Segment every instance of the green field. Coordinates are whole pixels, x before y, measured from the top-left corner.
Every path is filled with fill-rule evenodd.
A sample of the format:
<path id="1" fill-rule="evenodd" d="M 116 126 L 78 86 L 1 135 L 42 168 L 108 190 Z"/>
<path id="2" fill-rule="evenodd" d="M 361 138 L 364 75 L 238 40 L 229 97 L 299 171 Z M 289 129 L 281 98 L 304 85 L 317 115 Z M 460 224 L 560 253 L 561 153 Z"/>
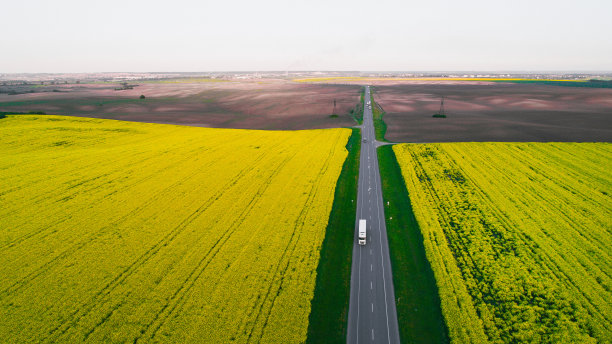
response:
<path id="1" fill-rule="evenodd" d="M 35 115 L 9 115 L 0 119 L 0 269 L 0 343 L 116 343 L 120 342 L 299 343 L 306 341 L 321 246 L 325 237 L 338 179 L 347 154 L 346 146 L 351 129 L 276 131 L 213 129 L 71 117 Z"/>
<path id="2" fill-rule="evenodd" d="M 599 88 L 612 88 L 612 82 L 608 81 L 598 80 L 548 80 L 526 79 L 507 80 L 490 80 L 496 82 L 507 82 L 523 84 L 534 84 L 551 86 L 574 87 Z"/>
<path id="3" fill-rule="evenodd" d="M 423 236 L 426 254 L 431 263 L 439 291 L 442 310 L 452 343 L 607 343 L 612 339 L 612 256 L 612 144 L 606 143 L 447 143 L 441 144 L 401 144 L 393 147 L 402 170 L 412 207 Z"/>

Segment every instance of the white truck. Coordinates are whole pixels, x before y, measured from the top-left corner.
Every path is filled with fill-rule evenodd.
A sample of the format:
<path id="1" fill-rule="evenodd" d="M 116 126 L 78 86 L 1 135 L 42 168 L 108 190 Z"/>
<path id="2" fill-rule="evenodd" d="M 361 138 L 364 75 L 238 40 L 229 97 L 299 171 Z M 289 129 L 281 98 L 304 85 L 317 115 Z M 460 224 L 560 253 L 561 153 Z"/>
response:
<path id="1" fill-rule="evenodd" d="M 358 235 L 359 242 L 358 240 L 359 245 L 365 245 L 366 243 L 366 220 L 364 219 L 360 219 L 359 222 L 359 237 Z"/>

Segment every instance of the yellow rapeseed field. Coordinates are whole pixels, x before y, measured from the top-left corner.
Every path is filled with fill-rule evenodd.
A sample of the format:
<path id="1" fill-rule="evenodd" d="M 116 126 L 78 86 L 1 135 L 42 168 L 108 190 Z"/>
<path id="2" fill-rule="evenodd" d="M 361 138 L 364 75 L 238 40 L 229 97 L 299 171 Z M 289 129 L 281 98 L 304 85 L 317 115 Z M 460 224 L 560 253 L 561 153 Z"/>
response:
<path id="1" fill-rule="evenodd" d="M 445 143 L 441 144 L 398 145 L 393 148 L 400 164 L 415 214 L 423 235 L 425 248 L 438 284 L 443 314 L 453 343 L 608 343 L 612 337 L 612 143 Z"/>
<path id="2" fill-rule="evenodd" d="M 13 115 L 0 119 L 0 323 L 0 342 L 26 343 L 129 342 L 245 343 L 250 342 L 297 343 L 305 340 L 319 254 L 333 200 L 335 185 L 347 153 L 344 147 L 351 133 L 349 129 L 294 131 L 260 131 L 199 128 L 59 116 Z"/>

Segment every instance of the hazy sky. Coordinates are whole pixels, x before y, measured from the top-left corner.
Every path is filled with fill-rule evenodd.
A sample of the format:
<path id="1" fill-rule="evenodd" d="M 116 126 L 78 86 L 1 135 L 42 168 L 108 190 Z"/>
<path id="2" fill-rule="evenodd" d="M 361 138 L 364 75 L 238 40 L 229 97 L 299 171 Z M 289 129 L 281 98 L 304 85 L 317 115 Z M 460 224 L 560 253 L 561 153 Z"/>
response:
<path id="1" fill-rule="evenodd" d="M 184 71 L 271 70 L 359 70 L 365 71 L 413 70 L 553 70 L 612 71 L 612 0 L 383 0 L 361 1 L 310 0 L 210 1 L 144 1 L 24 0 L 18 1 L 0 0 L 0 73 L 27 72 Z"/>

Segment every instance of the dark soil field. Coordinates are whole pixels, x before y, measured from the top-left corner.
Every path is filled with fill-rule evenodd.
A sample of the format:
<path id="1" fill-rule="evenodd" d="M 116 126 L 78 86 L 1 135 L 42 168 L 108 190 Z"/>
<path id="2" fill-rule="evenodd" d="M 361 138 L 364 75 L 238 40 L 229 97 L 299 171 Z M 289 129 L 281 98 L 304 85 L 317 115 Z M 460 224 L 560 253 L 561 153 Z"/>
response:
<path id="1" fill-rule="evenodd" d="M 227 128 L 270 129 L 302 129 L 348 127 L 356 124 L 350 113 L 358 104 L 361 87 L 357 84 L 301 83 L 275 79 L 249 79 L 224 81 L 139 82 L 133 89 L 116 90 L 122 85 L 109 83 L 75 84 L 44 86 L 23 86 L 11 94 L 0 92 L 0 112 L 25 112 L 42 111 L 46 113 L 135 121 Z M 375 99 L 386 112 L 384 119 L 387 125 L 386 139 L 392 142 L 515 141 L 612 141 L 612 89 L 600 88 L 568 87 L 529 84 L 449 81 L 420 81 L 396 82 L 372 81 Z M 441 96 L 445 96 L 446 118 L 432 118 L 433 113 L 438 112 Z M 336 102 L 336 116 L 332 116 L 334 98 Z"/>
<path id="2" fill-rule="evenodd" d="M 320 85 L 296 83 L 282 80 L 242 80 L 238 81 L 170 82 L 143 82 L 131 89 L 115 90 L 122 85 L 110 83 L 54 85 L 51 91 L 48 86 L 19 90 L 21 94 L 9 94 L 0 92 L 0 112 L 25 112 L 42 111 L 48 114 L 69 115 L 133 121 L 225 128 L 268 129 L 303 129 L 349 127 L 356 124 L 350 113 L 358 104 L 361 86 L 355 85 Z M 334 99 L 336 103 L 335 116 L 331 116 L 334 110 Z M 146 99 L 139 99 L 142 94 Z"/>
<path id="3" fill-rule="evenodd" d="M 537 142 L 558 141 L 582 142 L 587 141 L 612 141 L 612 89 L 547 86 L 541 85 L 501 83 L 421 83 L 415 84 L 381 85 L 374 87 L 374 99 L 385 110 L 384 120 L 387 125 L 386 139 L 392 142 L 516 141 L 533 141 Z M 439 111 L 441 96 L 445 96 L 445 107 L 447 118 L 435 118 L 431 116 Z"/>

